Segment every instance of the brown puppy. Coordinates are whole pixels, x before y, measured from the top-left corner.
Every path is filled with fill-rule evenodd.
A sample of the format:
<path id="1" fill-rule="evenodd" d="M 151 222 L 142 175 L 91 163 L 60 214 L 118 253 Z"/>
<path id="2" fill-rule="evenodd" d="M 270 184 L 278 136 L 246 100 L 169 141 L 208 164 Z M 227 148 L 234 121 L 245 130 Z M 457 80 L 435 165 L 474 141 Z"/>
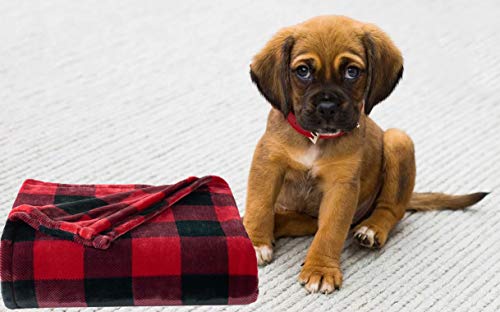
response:
<path id="1" fill-rule="evenodd" d="M 251 65 L 251 76 L 260 91 L 273 107 L 269 115 L 266 131 L 256 147 L 249 177 L 247 202 L 244 224 L 255 247 L 259 265 L 272 261 L 272 243 L 275 238 L 286 236 L 315 235 L 306 257 L 299 279 L 308 291 L 328 293 L 341 286 L 340 254 L 351 224 L 361 222 L 354 227 L 355 239 L 363 246 L 378 248 L 385 244 L 389 232 L 403 216 L 406 210 L 457 209 L 476 203 L 487 194 L 481 193 L 459 196 L 432 193 L 420 194 L 413 193 L 415 178 L 414 146 L 411 139 L 402 131 L 395 129 L 384 131 L 368 116 L 373 107 L 390 94 L 402 76 L 403 64 L 401 53 L 385 33 L 375 26 L 339 16 L 321 16 L 279 31 L 255 57 Z"/>

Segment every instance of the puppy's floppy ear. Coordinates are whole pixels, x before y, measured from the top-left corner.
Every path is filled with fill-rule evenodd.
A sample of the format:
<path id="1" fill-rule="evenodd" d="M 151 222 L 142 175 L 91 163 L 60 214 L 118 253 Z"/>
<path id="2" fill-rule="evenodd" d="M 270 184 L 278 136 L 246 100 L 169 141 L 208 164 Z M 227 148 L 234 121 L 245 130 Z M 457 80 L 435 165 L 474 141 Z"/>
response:
<path id="1" fill-rule="evenodd" d="M 368 116 L 374 106 L 391 94 L 401 78 L 403 73 L 403 59 L 400 51 L 386 34 L 376 26 L 372 24 L 366 24 L 364 27 L 363 43 L 365 50 L 367 62 L 367 85 L 365 93 L 365 112 Z"/>
<path id="2" fill-rule="evenodd" d="M 292 108 L 290 93 L 291 92 L 290 71 L 291 51 L 295 41 L 292 35 L 292 31 L 289 27 L 277 33 L 253 59 L 250 69 L 251 80 L 256 84 L 259 91 L 273 107 L 281 111 L 286 117 Z"/>

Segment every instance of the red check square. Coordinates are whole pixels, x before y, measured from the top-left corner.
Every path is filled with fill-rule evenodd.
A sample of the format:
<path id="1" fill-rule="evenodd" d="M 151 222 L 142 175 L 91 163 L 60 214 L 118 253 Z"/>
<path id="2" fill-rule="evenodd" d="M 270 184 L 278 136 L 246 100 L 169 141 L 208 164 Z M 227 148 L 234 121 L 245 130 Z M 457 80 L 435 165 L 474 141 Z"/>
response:
<path id="1" fill-rule="evenodd" d="M 59 240 L 41 240 L 39 241 L 35 241 L 33 247 L 33 267 L 35 280 L 54 280 L 83 279 L 84 275 L 84 246 L 70 241 Z"/>
<path id="2" fill-rule="evenodd" d="M 175 218 L 172 209 L 167 209 L 150 220 L 150 222 L 175 222 Z"/>
<path id="3" fill-rule="evenodd" d="M 251 243 L 248 238 L 242 237 L 227 237 L 228 262 L 228 269 L 230 275 L 257 275 L 257 265 L 255 257 L 246 257 L 245 255 L 252 254 L 250 253 L 255 252 L 253 247 Z"/>
<path id="4" fill-rule="evenodd" d="M 177 275 L 181 275 L 181 252 L 180 237 L 152 237 L 148 238 L 134 238 L 132 241 L 132 277 L 145 276 L 156 276 Z"/>
<path id="5" fill-rule="evenodd" d="M 136 189 L 134 185 L 123 185 L 119 186 L 113 185 L 107 185 L 103 184 L 105 185 L 96 185 L 95 188 L 95 196 L 98 197 L 102 197 L 119 193 L 132 191 Z"/>
<path id="6" fill-rule="evenodd" d="M 26 180 L 23 186 L 22 187 L 22 193 L 26 194 L 41 195 L 54 195 L 56 192 L 58 185 L 59 184 L 47 183 L 42 183 L 32 180 Z"/>
<path id="7" fill-rule="evenodd" d="M 231 206 L 215 206 L 215 211 L 219 222 L 222 222 L 230 220 L 240 220 L 240 217 L 238 211 L 234 209 L 233 210 Z"/>

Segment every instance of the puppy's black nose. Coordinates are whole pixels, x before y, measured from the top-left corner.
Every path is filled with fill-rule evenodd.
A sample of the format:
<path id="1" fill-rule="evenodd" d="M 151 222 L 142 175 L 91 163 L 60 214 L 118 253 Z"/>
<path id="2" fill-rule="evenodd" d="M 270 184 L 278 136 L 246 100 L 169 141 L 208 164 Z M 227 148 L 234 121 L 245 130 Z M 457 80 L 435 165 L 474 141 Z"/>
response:
<path id="1" fill-rule="evenodd" d="M 334 115 L 337 108 L 337 104 L 335 102 L 329 101 L 322 101 L 324 102 L 320 102 L 317 107 L 317 110 L 323 117 L 328 118 L 333 116 Z"/>

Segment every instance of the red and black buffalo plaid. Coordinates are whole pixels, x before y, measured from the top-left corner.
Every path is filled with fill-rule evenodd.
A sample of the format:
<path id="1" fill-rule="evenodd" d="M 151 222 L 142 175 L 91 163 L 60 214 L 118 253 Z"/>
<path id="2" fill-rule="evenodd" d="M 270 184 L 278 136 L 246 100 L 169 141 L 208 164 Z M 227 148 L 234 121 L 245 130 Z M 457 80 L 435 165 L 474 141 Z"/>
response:
<path id="1" fill-rule="evenodd" d="M 158 186 L 138 185 L 80 185 L 49 183 L 26 179 L 20 190 L 6 224 L 1 242 L 0 276 L 4 303 L 9 308 L 163 305 L 216 304 L 247 304 L 255 301 L 258 293 L 257 263 L 253 247 L 244 229 L 232 194 L 226 182 L 219 177 L 209 176 L 202 178 L 192 177 L 173 185 Z"/>

